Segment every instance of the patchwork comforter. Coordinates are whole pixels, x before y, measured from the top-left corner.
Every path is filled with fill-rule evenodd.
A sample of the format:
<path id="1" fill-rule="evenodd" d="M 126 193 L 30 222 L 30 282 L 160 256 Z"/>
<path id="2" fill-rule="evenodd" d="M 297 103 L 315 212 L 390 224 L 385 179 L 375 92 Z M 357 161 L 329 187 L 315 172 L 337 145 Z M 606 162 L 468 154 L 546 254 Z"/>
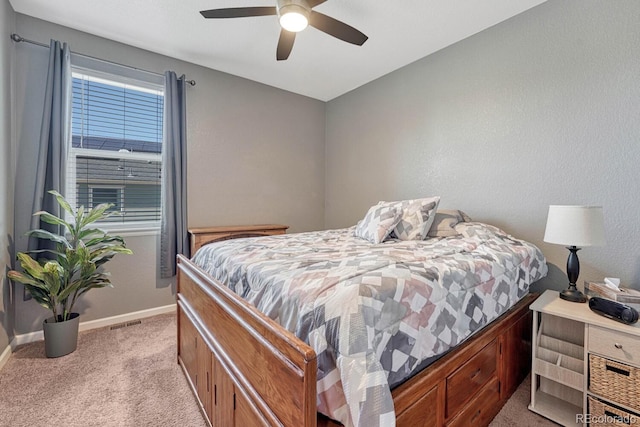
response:
<path id="1" fill-rule="evenodd" d="M 353 228 L 275 236 L 231 240 L 210 244 L 200 249 L 193 258 L 195 263 L 315 349 L 318 363 L 317 391 L 319 411 L 347 426 L 395 426 L 395 416 L 390 388 L 466 339 L 507 310 L 527 293 L 530 284 L 546 275 L 547 267 L 542 253 L 532 244 L 519 240 L 492 226 L 475 222 L 457 224 L 458 236 L 417 241 L 390 240 L 376 245 L 353 236 Z"/>

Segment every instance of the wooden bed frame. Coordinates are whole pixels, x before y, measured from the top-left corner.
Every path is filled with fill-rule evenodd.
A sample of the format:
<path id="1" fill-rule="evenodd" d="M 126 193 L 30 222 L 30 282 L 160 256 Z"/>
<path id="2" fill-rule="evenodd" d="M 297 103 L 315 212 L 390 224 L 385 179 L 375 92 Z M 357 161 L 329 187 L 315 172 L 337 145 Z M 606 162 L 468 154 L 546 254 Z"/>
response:
<path id="1" fill-rule="evenodd" d="M 211 277 L 184 256 L 178 256 L 177 310 L 178 314 L 178 359 L 207 420 L 213 427 L 244 426 L 331 427 L 341 425 L 316 413 L 316 386 L 317 364 L 313 349 L 239 297 L 228 288 Z M 392 391 L 398 426 L 437 426 L 488 425 L 530 370 L 531 346 L 531 313 L 528 308 L 537 296 L 528 295 L 511 309 L 464 343 Z"/>

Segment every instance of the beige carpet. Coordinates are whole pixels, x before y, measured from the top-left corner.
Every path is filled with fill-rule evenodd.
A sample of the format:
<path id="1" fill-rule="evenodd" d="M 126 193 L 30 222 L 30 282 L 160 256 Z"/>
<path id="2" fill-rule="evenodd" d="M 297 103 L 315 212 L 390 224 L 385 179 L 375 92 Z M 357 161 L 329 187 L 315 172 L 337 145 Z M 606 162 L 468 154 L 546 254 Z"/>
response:
<path id="1" fill-rule="evenodd" d="M 490 427 L 537 426 L 557 426 L 557 424 L 535 413 L 528 410 L 528 406 L 530 399 L 530 376 L 528 376 L 514 393 L 491 423 Z"/>
<path id="2" fill-rule="evenodd" d="M 198 427 L 206 425 L 176 359 L 176 316 L 170 314 L 143 319 L 141 324 L 113 330 L 106 328 L 80 333 L 77 350 L 73 354 L 54 359 L 47 359 L 44 354 L 44 342 L 36 342 L 18 348 L 0 373 L 0 426 L 74 426 L 189 426 Z"/>
<path id="3" fill-rule="evenodd" d="M 106 328 L 80 333 L 77 351 L 61 358 L 46 359 L 43 341 L 19 347 L 0 373 L 0 426 L 28 426 L 32 427 L 57 426 L 79 427 L 92 426 L 169 426 L 202 427 L 206 426 L 182 372 L 176 361 L 176 316 L 171 314 L 144 319 L 141 324 L 115 329 Z M 555 424 L 527 410 L 529 396 L 528 381 L 524 382 L 491 424 L 492 427 L 515 426 L 551 426 Z"/>

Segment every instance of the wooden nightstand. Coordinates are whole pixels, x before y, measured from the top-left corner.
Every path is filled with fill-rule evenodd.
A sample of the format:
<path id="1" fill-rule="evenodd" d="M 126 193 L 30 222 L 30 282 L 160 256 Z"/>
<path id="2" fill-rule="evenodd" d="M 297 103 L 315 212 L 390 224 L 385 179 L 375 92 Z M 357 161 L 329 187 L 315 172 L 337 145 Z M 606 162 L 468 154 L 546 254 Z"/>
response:
<path id="1" fill-rule="evenodd" d="M 193 256 L 198 248 L 208 243 L 235 238 L 250 237 L 285 234 L 289 226 L 277 224 L 266 224 L 262 225 L 249 225 L 227 226 L 221 226 L 197 228 L 190 228 L 188 231 L 190 235 L 190 245 L 191 255 Z"/>
<path id="2" fill-rule="evenodd" d="M 531 400 L 529 409 L 565 426 L 573 426 L 579 424 L 595 426 L 612 424 L 600 423 L 616 416 L 628 416 L 640 426 L 640 324 L 628 325 L 617 322 L 596 314 L 589 309 L 588 304 L 573 303 L 560 299 L 556 291 L 548 290 L 529 307 L 534 312 L 533 323 Z M 624 396 L 615 390 L 626 390 L 628 396 Z M 618 388 L 611 386 L 611 382 L 621 384 Z"/>

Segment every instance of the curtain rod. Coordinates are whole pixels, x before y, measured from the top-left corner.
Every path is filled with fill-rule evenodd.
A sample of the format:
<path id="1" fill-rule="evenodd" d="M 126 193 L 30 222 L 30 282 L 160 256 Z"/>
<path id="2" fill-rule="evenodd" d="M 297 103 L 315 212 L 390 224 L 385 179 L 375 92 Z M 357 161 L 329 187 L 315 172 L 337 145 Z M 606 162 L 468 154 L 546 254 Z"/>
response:
<path id="1" fill-rule="evenodd" d="M 108 63 L 113 64 L 124 67 L 151 74 L 164 77 L 163 75 L 158 73 L 126 65 L 111 61 L 106 60 L 83 54 L 72 52 L 77 55 L 91 59 Z M 24 42 L 42 47 L 49 48 L 50 46 L 46 44 L 24 38 L 13 32 L 10 36 L 11 40 L 17 43 Z M 196 81 L 192 79 L 193 80 L 185 80 L 185 82 L 192 86 L 196 86 Z"/>

